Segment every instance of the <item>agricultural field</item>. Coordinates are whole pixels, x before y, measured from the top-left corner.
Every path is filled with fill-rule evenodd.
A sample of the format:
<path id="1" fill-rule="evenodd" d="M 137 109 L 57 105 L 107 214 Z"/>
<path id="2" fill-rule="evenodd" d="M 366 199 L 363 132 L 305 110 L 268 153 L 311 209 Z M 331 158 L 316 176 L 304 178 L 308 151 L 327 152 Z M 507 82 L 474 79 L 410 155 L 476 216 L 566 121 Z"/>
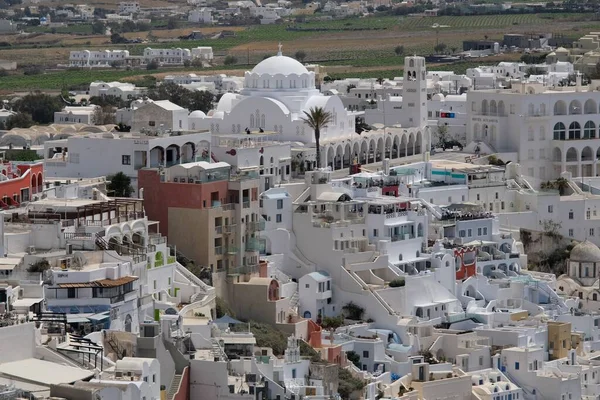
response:
<path id="1" fill-rule="evenodd" d="M 145 47 L 179 47 L 212 46 L 216 56 L 216 67 L 201 71 L 207 73 L 219 70 L 241 73 L 267 56 L 275 54 L 278 42 L 282 42 L 284 54 L 293 56 L 296 51 L 303 50 L 307 55 L 305 62 L 313 62 L 325 65 L 333 70 L 351 67 L 351 71 L 375 76 L 386 71 L 401 71 L 403 57 L 395 55 L 394 48 L 399 45 L 404 46 L 405 54 L 431 55 L 436 42 L 444 43 L 449 51 L 462 50 L 462 41 L 467 38 L 501 40 L 504 33 L 545 32 L 565 32 L 575 39 L 590 31 L 600 30 L 600 23 L 593 14 L 525 14 L 520 15 L 458 16 L 427 17 L 379 16 L 328 21 L 320 21 L 310 18 L 305 22 L 245 27 L 213 27 L 203 28 L 188 26 L 173 30 L 153 29 L 152 34 L 159 41 L 172 40 L 166 43 L 112 45 L 108 36 L 88 34 L 86 25 L 57 29 L 55 33 L 36 32 L 29 35 L 0 35 L 0 42 L 8 43 L 8 47 L 0 48 L 0 59 L 16 60 L 20 65 L 42 64 L 51 70 L 58 64 L 67 64 L 69 51 L 85 48 L 94 49 L 128 49 L 132 55 L 140 55 Z M 148 75 L 150 71 L 140 70 L 109 70 L 105 71 L 71 71 L 51 72 L 41 75 L 24 76 L 19 72 L 0 78 L 0 90 L 59 89 L 65 85 L 76 86 L 96 79 L 109 80 L 123 79 Z M 177 40 L 193 31 L 203 31 L 209 38 L 201 40 Z M 236 30 L 236 36 L 222 39 L 212 39 L 209 37 L 223 29 Z M 226 68 L 220 65 L 226 54 L 237 57 L 237 64 Z M 141 38 L 146 40 L 149 32 L 131 32 L 124 35 L 130 39 Z M 435 29 L 435 24 L 443 27 Z"/>

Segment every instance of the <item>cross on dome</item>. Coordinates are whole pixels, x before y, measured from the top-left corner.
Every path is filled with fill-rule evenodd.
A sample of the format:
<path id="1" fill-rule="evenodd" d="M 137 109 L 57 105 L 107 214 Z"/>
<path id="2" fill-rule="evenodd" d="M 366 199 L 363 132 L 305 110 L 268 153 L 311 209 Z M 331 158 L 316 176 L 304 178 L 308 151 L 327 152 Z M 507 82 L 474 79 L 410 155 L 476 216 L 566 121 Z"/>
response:
<path id="1" fill-rule="evenodd" d="M 280 56 L 282 56 L 282 46 L 281 42 L 279 42 L 278 47 L 278 51 L 277 55 Z"/>

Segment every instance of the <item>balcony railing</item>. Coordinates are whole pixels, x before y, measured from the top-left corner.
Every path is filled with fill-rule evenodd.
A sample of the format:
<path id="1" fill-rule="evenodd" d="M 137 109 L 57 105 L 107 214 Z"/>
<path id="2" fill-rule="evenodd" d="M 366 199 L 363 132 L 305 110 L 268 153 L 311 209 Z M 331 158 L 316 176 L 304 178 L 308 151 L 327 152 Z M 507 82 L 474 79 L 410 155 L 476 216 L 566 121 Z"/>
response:
<path id="1" fill-rule="evenodd" d="M 159 235 L 153 235 L 149 237 L 149 243 L 155 245 L 166 243 L 166 237 Z"/>
<path id="2" fill-rule="evenodd" d="M 92 234 L 90 233 L 67 232 L 66 232 L 64 234 L 64 239 L 67 240 L 76 240 L 74 239 L 81 240 L 91 240 L 92 238 Z"/>
<path id="3" fill-rule="evenodd" d="M 259 220 L 261 221 L 247 222 L 246 225 L 246 231 L 251 232 L 259 231 L 263 231 L 265 228 L 265 223 L 264 219 Z"/>
<path id="4" fill-rule="evenodd" d="M 259 265 L 257 264 L 250 264 L 252 265 L 248 265 L 232 268 L 230 268 L 228 272 L 230 274 L 242 274 L 257 273 L 259 269 Z"/>
<path id="5" fill-rule="evenodd" d="M 219 235 L 223 233 L 223 226 L 216 226 L 215 229 L 215 233 Z"/>
<path id="6" fill-rule="evenodd" d="M 393 242 L 405 240 L 414 239 L 415 237 L 415 235 L 414 234 L 406 233 L 407 234 L 402 234 L 392 235 L 391 237 L 391 241 Z"/>
<path id="7" fill-rule="evenodd" d="M 259 240 L 255 238 L 251 238 L 246 241 L 245 250 L 248 251 L 260 251 L 260 244 Z"/>
<path id="8" fill-rule="evenodd" d="M 232 224 L 228 225 L 223 225 L 223 232 L 226 234 L 230 234 L 234 232 L 236 228 L 236 224 Z"/>
<path id="9" fill-rule="evenodd" d="M 245 208 L 250 208 L 250 202 L 248 201 L 246 201 L 242 203 L 244 209 Z"/>
<path id="10" fill-rule="evenodd" d="M 232 255 L 237 254 L 238 250 L 238 248 L 234 246 L 229 246 L 227 249 L 227 254 Z"/>
<path id="11" fill-rule="evenodd" d="M 223 253 L 223 247 L 219 246 L 218 246 L 216 247 L 215 248 L 215 255 L 222 255 Z"/>

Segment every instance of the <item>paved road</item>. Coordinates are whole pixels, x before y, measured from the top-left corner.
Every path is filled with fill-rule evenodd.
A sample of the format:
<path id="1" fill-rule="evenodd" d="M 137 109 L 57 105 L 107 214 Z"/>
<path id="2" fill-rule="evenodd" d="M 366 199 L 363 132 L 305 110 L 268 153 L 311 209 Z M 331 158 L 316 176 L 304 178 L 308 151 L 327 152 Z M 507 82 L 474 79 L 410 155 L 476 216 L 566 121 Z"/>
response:
<path id="1" fill-rule="evenodd" d="M 465 162 L 465 157 L 473 155 L 469 153 L 457 151 L 438 151 L 429 158 L 433 160 L 439 159 L 462 162 Z M 423 160 L 423 154 L 419 154 L 417 155 L 390 160 L 390 166 L 396 166 L 418 162 Z M 337 179 L 345 177 L 349 175 L 349 168 L 343 168 L 332 173 L 332 178 Z M 378 162 L 374 163 L 361 165 L 367 170 L 376 171 L 383 168 L 382 162 Z"/>

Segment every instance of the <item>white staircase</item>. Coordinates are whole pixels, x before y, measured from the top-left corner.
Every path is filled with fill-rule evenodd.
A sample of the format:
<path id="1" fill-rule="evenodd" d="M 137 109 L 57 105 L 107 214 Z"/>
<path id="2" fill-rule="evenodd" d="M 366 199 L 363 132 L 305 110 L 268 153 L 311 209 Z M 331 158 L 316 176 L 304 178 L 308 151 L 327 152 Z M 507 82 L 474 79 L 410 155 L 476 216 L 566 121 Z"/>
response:
<path id="1" fill-rule="evenodd" d="M 177 393 L 179 389 L 182 378 L 182 375 L 178 374 L 175 374 L 172 381 L 168 391 L 167 394 L 167 400 L 172 400 Z"/>
<path id="2" fill-rule="evenodd" d="M 289 307 L 289 309 L 290 313 L 294 313 L 297 314 L 298 312 L 297 305 L 298 307 L 299 299 L 299 292 L 297 291 L 296 290 L 290 298 Z"/>

